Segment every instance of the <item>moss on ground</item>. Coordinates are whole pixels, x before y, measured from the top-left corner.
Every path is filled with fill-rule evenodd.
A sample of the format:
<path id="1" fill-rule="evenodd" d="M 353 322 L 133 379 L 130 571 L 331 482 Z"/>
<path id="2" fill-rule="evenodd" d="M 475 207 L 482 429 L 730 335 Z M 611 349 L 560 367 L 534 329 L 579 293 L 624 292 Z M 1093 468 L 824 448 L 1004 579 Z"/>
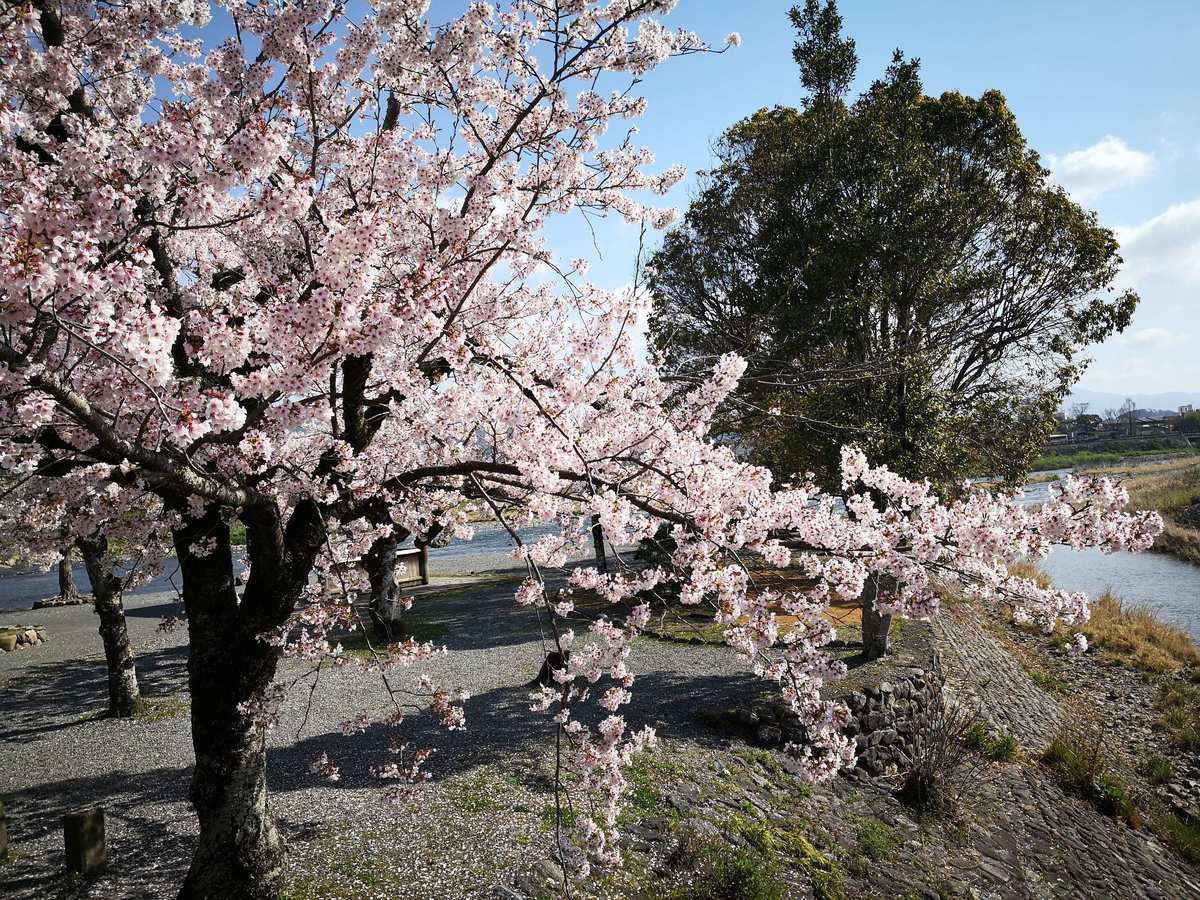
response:
<path id="1" fill-rule="evenodd" d="M 173 695 L 160 697 L 141 696 L 136 704 L 133 719 L 145 722 L 155 722 L 178 718 L 190 715 L 191 705 L 190 697 L 186 695 Z"/>

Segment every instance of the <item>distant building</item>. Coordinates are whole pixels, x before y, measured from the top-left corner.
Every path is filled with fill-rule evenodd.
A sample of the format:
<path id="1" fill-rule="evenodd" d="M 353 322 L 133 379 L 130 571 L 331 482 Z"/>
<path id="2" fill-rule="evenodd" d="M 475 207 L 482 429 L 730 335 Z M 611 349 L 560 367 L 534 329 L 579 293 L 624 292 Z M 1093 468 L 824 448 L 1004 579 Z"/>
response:
<path id="1" fill-rule="evenodd" d="M 1194 408 L 1192 404 L 1184 404 L 1179 407 L 1179 415 L 1182 417 L 1194 412 Z"/>

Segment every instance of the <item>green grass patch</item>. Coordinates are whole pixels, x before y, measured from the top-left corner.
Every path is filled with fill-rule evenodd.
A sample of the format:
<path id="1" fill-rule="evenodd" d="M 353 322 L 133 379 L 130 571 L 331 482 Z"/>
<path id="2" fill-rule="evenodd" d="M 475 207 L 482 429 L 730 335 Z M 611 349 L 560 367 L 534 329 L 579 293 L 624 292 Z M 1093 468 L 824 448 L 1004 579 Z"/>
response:
<path id="1" fill-rule="evenodd" d="M 844 896 L 844 876 L 836 861 L 821 853 L 798 825 L 770 822 L 760 817 L 733 813 L 724 824 L 724 830 L 741 838 L 762 857 L 785 861 L 804 871 L 811 881 L 816 900 L 841 900 Z"/>
<path id="2" fill-rule="evenodd" d="M 1154 784 L 1160 785 L 1171 781 L 1174 776 L 1174 768 L 1170 760 L 1159 754 L 1153 754 L 1139 761 L 1137 769 L 1138 773 Z"/>
<path id="3" fill-rule="evenodd" d="M 1035 459 L 1031 467 L 1033 471 L 1042 471 L 1055 469 L 1119 463 L 1123 460 L 1145 457 L 1168 457 L 1193 455 L 1195 451 L 1185 448 L 1161 446 L 1141 449 L 1107 450 L 1099 451 L 1080 451 L 1059 454 L 1055 453 L 1041 455 Z"/>
<path id="4" fill-rule="evenodd" d="M 1200 685 L 1174 681 L 1163 683 L 1154 704 L 1160 713 L 1159 727 L 1166 731 L 1172 745 L 1182 750 L 1194 753 L 1200 752 Z"/>
<path id="5" fill-rule="evenodd" d="M 1141 824 L 1142 818 L 1133 802 L 1130 789 L 1112 768 L 1111 761 L 1103 749 L 1099 735 L 1087 735 L 1078 731 L 1064 730 L 1047 747 L 1041 760 L 1055 770 L 1064 785 L 1094 803 L 1102 812 L 1120 818 L 1135 827 Z"/>
<path id="6" fill-rule="evenodd" d="M 752 765 L 757 766 L 770 775 L 777 778 L 783 777 L 786 773 L 776 756 L 771 751 L 759 748 L 745 748 L 738 751 L 738 755 L 748 763 Z"/>
<path id="7" fill-rule="evenodd" d="M 1028 676 L 1037 686 L 1048 693 L 1063 694 L 1068 692 L 1069 686 L 1065 681 L 1041 669 L 1031 667 L 1026 669 Z"/>
<path id="8" fill-rule="evenodd" d="M 1164 813 L 1151 818 L 1149 823 L 1152 830 L 1183 857 L 1194 864 L 1200 864 L 1200 822 L 1184 820 L 1170 813 Z"/>
<path id="9" fill-rule="evenodd" d="M 1019 750 L 1015 736 L 1007 732 L 994 736 L 990 734 L 985 724 L 981 722 L 974 722 L 963 732 L 963 737 L 968 747 L 988 759 L 999 762 L 1010 761 L 1015 758 Z"/>
<path id="10" fill-rule="evenodd" d="M 348 655 L 363 659 L 373 659 L 375 654 L 386 655 L 388 644 L 375 635 L 368 635 L 360 629 L 331 639 L 341 644 L 344 652 Z M 407 618 L 392 629 L 394 643 L 401 643 L 411 639 L 419 643 L 435 642 L 446 635 L 447 629 L 444 625 Z"/>
<path id="11" fill-rule="evenodd" d="M 862 821 L 858 826 L 856 839 L 859 851 L 864 855 L 873 860 L 880 860 L 888 858 L 900 844 L 899 840 L 891 826 L 877 818 L 869 818 Z"/>
<path id="12" fill-rule="evenodd" d="M 624 774 L 631 787 L 627 793 L 626 807 L 622 814 L 626 822 L 647 815 L 660 815 L 672 820 L 677 820 L 680 814 L 675 808 L 666 803 L 664 791 L 669 784 L 684 775 L 686 770 L 683 764 L 649 751 L 643 751 L 632 759 Z"/>

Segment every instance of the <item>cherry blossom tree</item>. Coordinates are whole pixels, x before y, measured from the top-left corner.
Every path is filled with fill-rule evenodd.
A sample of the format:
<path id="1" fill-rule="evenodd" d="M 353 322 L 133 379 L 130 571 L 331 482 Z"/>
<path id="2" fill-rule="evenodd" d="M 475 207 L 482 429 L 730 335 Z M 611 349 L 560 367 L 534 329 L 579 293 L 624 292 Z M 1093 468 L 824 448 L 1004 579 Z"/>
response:
<path id="1" fill-rule="evenodd" d="M 624 763 L 654 738 L 621 718 L 635 680 L 626 658 L 657 591 L 711 606 L 731 645 L 780 688 L 810 736 L 791 758 L 799 777 L 826 778 L 853 761 L 843 706 L 821 700 L 821 684 L 841 671 L 822 651 L 834 633 L 821 614 L 833 595 L 858 595 L 871 573 L 892 577 L 898 589 L 881 603 L 911 616 L 936 613 L 936 579 L 963 579 L 987 598 L 1008 597 L 1023 616 L 1048 626 L 1085 617 L 1086 600 L 1009 577 L 1005 565 L 1059 541 L 1114 549 L 1146 546 L 1157 526 L 1153 516 L 1123 514 L 1124 495 L 1106 482 L 1070 482 L 1063 497 L 1034 512 L 982 493 L 947 507 L 925 485 L 904 481 L 847 450 L 843 499 L 853 518 L 810 486 L 781 487 L 707 436 L 712 414 L 745 367 L 729 355 L 699 384 L 669 385 L 635 355 L 631 331 L 643 310 L 639 291 L 605 292 L 586 282 L 586 262 L 560 263 L 540 237 L 547 218 L 574 210 L 663 227 L 673 215 L 644 204 L 681 180 L 678 166 L 654 172 L 652 156 L 619 127 L 645 110 L 635 83 L 665 59 L 706 49 L 697 36 L 662 24 L 674 0 L 515 0 L 499 8 L 476 2 L 449 24 L 431 25 L 422 0 L 383 0 L 357 18 L 334 1 L 231 2 L 214 10 L 231 37 L 204 41 L 210 9 L 191 0 L 32 1 L 0 13 L 0 364 L 2 466 L 13 478 L 80 478 L 97 497 L 110 484 L 157 498 L 179 560 L 188 630 L 198 841 L 181 897 L 275 897 L 285 851 L 267 802 L 265 742 L 281 655 L 348 666 L 333 629 L 356 624 L 352 596 L 388 590 L 395 547 L 408 537 L 471 536 L 471 516 L 485 511 L 509 529 L 530 572 L 514 600 L 548 612 L 558 661 L 532 701 L 558 724 L 563 763 L 589 800 L 557 851 L 583 872 L 589 858 L 613 859 Z M 403 690 L 388 675 L 398 666 L 423 667 L 440 651 L 410 640 L 380 649 L 373 662 L 395 703 L 396 728 L 413 705 L 431 705 L 447 728 L 464 727 L 463 692 L 424 673 Z M 645 570 L 614 554 L 609 571 L 575 568 L 565 582 L 547 577 L 591 542 L 595 516 L 614 547 L 672 529 L 670 562 Z M 805 586 L 781 596 L 750 590 L 754 558 L 801 567 Z M 420 780 L 427 752 L 398 742 L 381 777 Z M 611 613 L 572 630 L 575 596 L 586 589 L 611 601 Z M 235 522 L 246 528 L 248 576 L 237 591 L 230 534 Z M 557 522 L 555 535 L 524 545 L 522 525 Z M 337 761 L 320 758 L 312 770 L 335 779 Z M 892 498 L 885 512 L 872 505 L 871 491 Z M 800 623 L 780 632 L 780 611 Z"/>
<path id="2" fill-rule="evenodd" d="M 108 716 L 132 717 L 141 701 L 135 655 L 129 638 L 122 597 L 123 591 L 146 582 L 160 572 L 169 542 L 169 531 L 158 524 L 161 507 L 155 496 L 133 486 L 122 487 L 120 469 L 110 474 L 110 467 L 72 467 L 47 459 L 45 464 L 24 475 L 10 476 L 0 499 L 0 546 L 8 547 L 6 563 L 44 569 L 69 556 L 71 548 L 78 548 L 87 569 L 106 659 L 108 690 Z"/>

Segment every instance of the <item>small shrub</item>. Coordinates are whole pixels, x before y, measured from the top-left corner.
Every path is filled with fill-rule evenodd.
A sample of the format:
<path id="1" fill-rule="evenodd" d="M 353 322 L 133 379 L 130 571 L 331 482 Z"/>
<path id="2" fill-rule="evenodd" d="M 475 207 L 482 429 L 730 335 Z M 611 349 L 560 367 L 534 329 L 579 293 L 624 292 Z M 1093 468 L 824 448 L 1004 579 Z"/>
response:
<path id="1" fill-rule="evenodd" d="M 863 855 L 875 860 L 880 860 L 888 857 L 899 846 L 899 841 L 891 827 L 879 819 L 871 818 L 862 821 L 857 830 L 857 842 L 858 848 Z"/>
<path id="2" fill-rule="evenodd" d="M 957 709 L 945 709 L 926 718 L 916 736 L 917 751 L 898 791 L 901 800 L 920 811 L 930 813 L 953 813 L 985 779 L 984 762 L 972 749 L 969 734 L 975 734 L 983 726 L 973 714 Z"/>

